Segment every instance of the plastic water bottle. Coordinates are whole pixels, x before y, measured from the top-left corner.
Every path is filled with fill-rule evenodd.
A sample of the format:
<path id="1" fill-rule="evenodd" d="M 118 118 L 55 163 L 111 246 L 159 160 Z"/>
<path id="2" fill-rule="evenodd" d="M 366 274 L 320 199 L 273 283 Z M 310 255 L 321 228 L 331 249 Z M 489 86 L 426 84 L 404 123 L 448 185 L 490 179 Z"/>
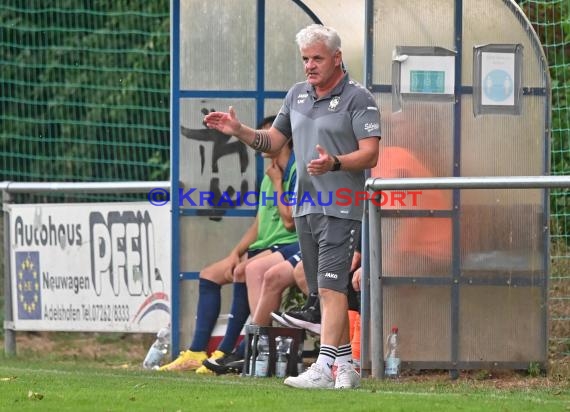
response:
<path id="1" fill-rule="evenodd" d="M 385 371 L 384 375 L 388 378 L 397 378 L 400 373 L 400 364 L 401 362 L 399 352 L 399 347 L 398 328 L 394 326 L 391 331 L 387 339 L 387 346 L 385 360 Z"/>
<path id="2" fill-rule="evenodd" d="M 163 358 L 167 354 L 169 350 L 170 342 L 170 329 L 166 327 L 159 330 L 157 334 L 157 338 L 152 345 L 149 350 L 143 362 L 143 367 L 146 369 L 158 369 Z"/>
<path id="3" fill-rule="evenodd" d="M 275 377 L 285 377 L 287 372 L 287 368 L 288 362 L 287 355 L 289 351 L 289 346 L 288 348 L 289 343 L 285 337 L 279 336 L 276 339 L 276 349 L 277 353 L 275 369 Z"/>
<path id="4" fill-rule="evenodd" d="M 255 340 L 254 341 L 253 336 L 250 336 L 251 339 L 249 343 L 250 349 L 250 356 L 248 366 L 248 376 L 254 376 L 254 371 L 253 367 L 256 360 L 257 354 L 257 348 L 254 344 Z"/>
<path id="5" fill-rule="evenodd" d="M 269 353 L 269 339 L 267 335 L 260 335 L 258 339 L 258 348 L 256 360 L 255 371 L 255 377 L 266 377 L 268 373 Z"/>
<path id="6" fill-rule="evenodd" d="M 297 371 L 299 375 L 304 372 L 303 352 L 303 346 L 304 342 L 302 340 L 298 345 L 298 358 L 297 356 L 298 362 L 297 367 Z M 290 343 L 291 345 L 292 339 L 293 338 L 289 338 L 291 339 Z"/>

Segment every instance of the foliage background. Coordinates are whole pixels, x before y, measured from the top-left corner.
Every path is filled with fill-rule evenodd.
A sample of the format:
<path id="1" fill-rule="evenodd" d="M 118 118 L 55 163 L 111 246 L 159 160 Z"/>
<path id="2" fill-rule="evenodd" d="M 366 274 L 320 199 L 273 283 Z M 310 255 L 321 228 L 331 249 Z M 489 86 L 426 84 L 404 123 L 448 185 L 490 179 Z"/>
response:
<path id="1" fill-rule="evenodd" d="M 0 9 L 0 61 L 2 65 L 0 106 L 0 180 L 29 181 L 101 181 L 124 180 L 129 181 L 168 180 L 169 138 L 169 1 L 115 0 L 94 1 L 86 0 L 34 0 L 23 3 L 18 0 L 3 0 Z"/>

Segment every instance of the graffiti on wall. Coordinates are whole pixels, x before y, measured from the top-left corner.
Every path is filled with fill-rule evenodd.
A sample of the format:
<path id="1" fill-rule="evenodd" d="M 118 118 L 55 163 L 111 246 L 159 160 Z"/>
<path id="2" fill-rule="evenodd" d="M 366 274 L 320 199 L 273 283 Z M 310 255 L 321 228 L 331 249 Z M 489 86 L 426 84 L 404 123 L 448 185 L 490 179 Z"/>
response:
<path id="1" fill-rule="evenodd" d="M 200 166 L 199 170 L 200 176 L 192 176 L 197 180 L 209 179 L 209 191 L 213 193 L 213 203 L 218 204 L 223 194 L 236 201 L 236 188 L 232 182 L 224 182 L 224 176 L 236 176 L 235 170 L 224 170 L 224 159 L 230 156 L 238 156 L 241 179 L 238 192 L 245 193 L 249 190 L 250 185 L 245 176 L 250 164 L 248 150 L 245 144 L 238 140 L 229 141 L 233 138 L 216 130 L 207 128 L 204 123 L 204 128 L 198 129 L 193 129 L 181 126 L 181 132 L 182 136 L 199 144 Z M 219 221 L 227 209 L 236 208 L 237 201 L 230 202 L 220 202 L 220 208 L 197 209 L 197 214 L 203 216 L 210 216 L 210 220 Z M 203 108 L 200 112 L 204 115 L 216 110 Z M 209 156 L 206 149 L 207 143 L 212 148 Z"/>

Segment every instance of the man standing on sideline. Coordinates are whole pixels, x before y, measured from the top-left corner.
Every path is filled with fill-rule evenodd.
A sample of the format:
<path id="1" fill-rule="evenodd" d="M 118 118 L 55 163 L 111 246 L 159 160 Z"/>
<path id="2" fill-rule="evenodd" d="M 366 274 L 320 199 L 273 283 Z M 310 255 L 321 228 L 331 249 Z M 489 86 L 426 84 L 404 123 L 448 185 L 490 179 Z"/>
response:
<path id="1" fill-rule="evenodd" d="M 293 138 L 298 177 L 296 189 L 297 199 L 294 209 L 295 222 L 301 248 L 309 292 L 318 291 L 322 308 L 321 331 L 321 345 L 317 361 L 302 374 L 285 380 L 286 385 L 301 388 L 352 388 L 360 386 L 360 377 L 351 363 L 351 348 L 349 340 L 347 290 L 354 246 L 360 236 L 363 202 L 353 202 L 346 206 L 339 206 L 334 200 L 326 205 L 303 200 L 304 196 L 319 200 L 318 193 L 334 193 L 339 189 L 362 191 L 365 183 L 364 170 L 375 166 L 378 158 L 380 131 L 380 114 L 373 97 L 365 88 L 350 79 L 343 66 L 340 37 L 334 29 L 316 24 L 302 29 L 296 36 L 307 80 L 296 84 L 289 90 L 273 126 L 268 130 L 255 130 L 240 123 L 233 108 L 228 113 L 214 112 L 204 117 L 207 126 L 235 136 L 256 150 L 273 153 Z M 332 377 L 332 368 L 335 358 L 338 366 L 336 380 Z"/>

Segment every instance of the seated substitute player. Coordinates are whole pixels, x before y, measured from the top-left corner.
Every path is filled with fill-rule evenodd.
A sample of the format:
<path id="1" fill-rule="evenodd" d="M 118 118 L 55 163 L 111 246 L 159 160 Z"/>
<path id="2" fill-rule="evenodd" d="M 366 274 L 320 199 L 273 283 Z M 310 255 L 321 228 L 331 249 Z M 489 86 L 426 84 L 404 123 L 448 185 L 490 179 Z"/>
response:
<path id="1" fill-rule="evenodd" d="M 220 344 L 221 350 L 211 355 L 215 358 L 223 356 L 225 351 L 232 352 L 249 314 L 244 272 L 248 264 L 258 258 L 272 254 L 279 255 L 282 260 L 287 259 L 299 250 L 291 208 L 288 203 L 279 201 L 284 193 L 294 191 L 296 180 L 296 168 L 291 143 L 274 154 L 266 155 L 271 161 L 261 184 L 259 205 L 256 217 L 253 223 L 227 257 L 204 268 L 200 273 L 196 325 L 192 342 L 187 351 L 181 352 L 178 358 L 160 368 L 161 371 L 195 370 L 199 368 L 201 373 L 208 371 L 200 366 L 208 357 L 206 350 L 220 312 L 221 294 L 221 286 L 233 282 L 233 297 L 230 316 L 224 340 Z M 273 117 L 264 119 L 263 128 L 271 127 Z"/>

